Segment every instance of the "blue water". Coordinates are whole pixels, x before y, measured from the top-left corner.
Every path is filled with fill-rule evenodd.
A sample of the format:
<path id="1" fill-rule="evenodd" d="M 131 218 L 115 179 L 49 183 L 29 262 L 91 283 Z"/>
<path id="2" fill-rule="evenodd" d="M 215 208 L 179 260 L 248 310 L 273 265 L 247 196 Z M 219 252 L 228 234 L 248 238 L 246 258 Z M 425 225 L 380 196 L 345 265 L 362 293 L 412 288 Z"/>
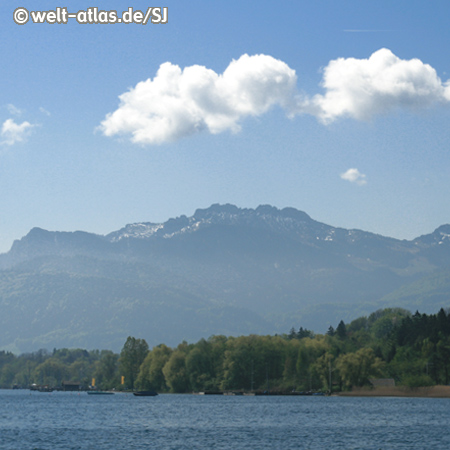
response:
<path id="1" fill-rule="evenodd" d="M 44 393 L 24 391 L 0 391 L 0 449 L 23 450 L 114 450 L 153 449 L 163 450 L 200 449 L 246 450 L 335 449 L 405 449 L 450 450 L 450 399 L 302 397 L 261 397 L 174 395 L 140 398 L 127 394 L 117 394 L 110 396 L 90 396 L 85 393 Z"/>

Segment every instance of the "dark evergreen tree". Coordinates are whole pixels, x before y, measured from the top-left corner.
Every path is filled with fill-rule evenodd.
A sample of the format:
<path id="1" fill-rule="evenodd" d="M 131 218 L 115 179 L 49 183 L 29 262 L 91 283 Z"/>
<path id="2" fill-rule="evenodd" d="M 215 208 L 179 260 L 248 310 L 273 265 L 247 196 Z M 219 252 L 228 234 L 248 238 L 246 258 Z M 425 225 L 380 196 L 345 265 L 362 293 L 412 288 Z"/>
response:
<path id="1" fill-rule="evenodd" d="M 342 339 L 346 338 L 347 334 L 346 326 L 342 319 L 338 325 L 336 329 L 336 333 L 339 338 Z"/>
<path id="2" fill-rule="evenodd" d="M 292 327 L 289 333 L 288 338 L 290 340 L 297 338 L 297 334 L 294 327 Z"/>
<path id="3" fill-rule="evenodd" d="M 304 327 L 300 327 L 299 332 L 298 330 L 297 337 L 298 339 L 302 339 L 307 337 L 311 337 L 310 338 L 314 336 L 313 332 L 309 330 L 305 329 L 302 328 Z"/>
<path id="4" fill-rule="evenodd" d="M 449 324 L 447 315 L 444 309 L 442 308 L 441 308 L 437 315 L 437 323 L 438 331 L 444 335 L 444 336 L 448 336 L 449 332 Z"/>

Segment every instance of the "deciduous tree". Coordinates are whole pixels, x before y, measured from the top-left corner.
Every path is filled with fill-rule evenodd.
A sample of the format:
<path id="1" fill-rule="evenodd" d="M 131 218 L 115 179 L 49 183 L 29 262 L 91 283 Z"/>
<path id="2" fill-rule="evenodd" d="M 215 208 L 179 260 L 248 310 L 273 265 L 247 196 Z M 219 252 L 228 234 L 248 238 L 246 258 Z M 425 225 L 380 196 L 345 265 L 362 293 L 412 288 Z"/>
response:
<path id="1" fill-rule="evenodd" d="M 125 385 L 127 388 L 134 389 L 134 385 L 141 365 L 147 355 L 149 348 L 147 342 L 143 339 L 137 339 L 133 337 L 128 337 L 120 354 L 119 364 L 121 375 L 125 377 Z"/>

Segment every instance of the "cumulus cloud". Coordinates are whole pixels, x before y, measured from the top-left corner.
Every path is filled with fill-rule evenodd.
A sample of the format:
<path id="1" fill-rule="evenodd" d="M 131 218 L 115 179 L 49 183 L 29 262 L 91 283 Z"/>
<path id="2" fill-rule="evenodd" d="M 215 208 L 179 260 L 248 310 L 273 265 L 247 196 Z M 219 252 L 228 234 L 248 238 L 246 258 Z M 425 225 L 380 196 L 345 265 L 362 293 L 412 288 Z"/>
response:
<path id="1" fill-rule="evenodd" d="M 340 174 L 341 179 L 354 183 L 361 186 L 366 184 L 367 183 L 366 176 L 365 174 L 360 173 L 358 169 L 356 168 L 350 168 L 344 173 Z"/>
<path id="2" fill-rule="evenodd" d="M 162 64 L 154 78 L 141 82 L 119 97 L 120 103 L 117 110 L 107 115 L 99 128 L 106 136 L 125 135 L 131 137 L 132 142 L 142 144 L 158 144 L 178 139 L 205 130 L 214 134 L 226 131 L 238 132 L 245 117 L 262 115 L 275 105 L 284 109 L 287 115 L 310 114 L 326 124 L 343 117 L 366 120 L 396 108 L 409 108 L 416 109 L 450 101 L 450 84 L 442 82 L 432 67 L 417 59 L 402 60 L 387 49 L 381 49 L 372 54 L 368 59 L 342 58 L 330 61 L 323 71 L 322 86 L 325 92 L 311 97 L 298 95 L 296 73 L 287 64 L 268 55 L 243 55 L 237 60 L 233 60 L 221 75 L 203 66 L 194 65 L 183 69 L 169 62 Z"/>
<path id="3" fill-rule="evenodd" d="M 11 146 L 19 142 L 23 142 L 29 134 L 34 125 L 33 125 L 26 121 L 20 124 L 15 123 L 13 119 L 8 119 L 3 123 L 0 134 L 3 140 L 0 144 Z"/>
<path id="4" fill-rule="evenodd" d="M 369 59 L 341 58 L 332 61 L 325 67 L 322 84 L 326 92 L 322 95 L 316 95 L 310 102 L 310 112 L 325 122 L 329 122 L 341 117 L 350 117 L 361 120 L 366 120 L 377 114 L 384 113 L 398 107 L 415 108 L 429 107 L 433 103 L 450 101 L 450 88 L 448 82 L 443 85 L 434 68 L 418 59 L 406 60 L 400 59 L 387 49 L 381 49 L 372 54 Z"/>
<path id="5" fill-rule="evenodd" d="M 170 63 L 162 64 L 154 78 L 138 83 L 136 87 L 121 95 L 119 108 L 102 122 L 100 128 L 106 136 L 129 134 L 133 142 L 143 144 L 157 144 L 178 139 L 205 129 L 214 134 L 229 130 L 236 132 L 240 130 L 239 120 L 247 116 L 259 116 L 275 105 L 289 109 L 294 97 L 297 78 L 294 70 L 290 69 L 287 64 L 270 56 L 262 55 L 251 56 L 243 55 L 237 60 L 233 60 L 222 75 L 198 65 L 188 67 L 183 70 L 178 66 Z"/>

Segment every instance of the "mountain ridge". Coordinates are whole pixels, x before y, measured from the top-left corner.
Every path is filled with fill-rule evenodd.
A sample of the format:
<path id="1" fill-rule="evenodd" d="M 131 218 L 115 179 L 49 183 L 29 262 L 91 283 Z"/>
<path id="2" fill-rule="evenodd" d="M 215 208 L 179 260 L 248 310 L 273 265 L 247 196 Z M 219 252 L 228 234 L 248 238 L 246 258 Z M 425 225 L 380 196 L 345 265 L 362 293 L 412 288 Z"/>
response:
<path id="1" fill-rule="evenodd" d="M 205 209 L 198 209 L 189 217 L 183 215 L 159 224 L 150 222 L 135 223 L 103 236 L 82 231 L 57 232 L 34 228 L 23 238 L 14 242 L 9 252 L 0 256 L 0 308 L 4 318 L 0 320 L 0 347 L 30 352 L 41 342 L 44 346 L 81 345 L 92 342 L 93 347 L 107 346 L 108 340 L 115 346 L 129 335 L 138 334 L 153 345 L 164 342 L 170 345 L 185 340 L 191 341 L 214 334 L 269 334 L 286 332 L 293 326 L 303 326 L 320 332 L 356 311 L 372 312 L 374 306 L 395 302 L 396 291 L 402 307 L 415 306 L 421 300 L 404 294 L 402 288 L 450 267 L 450 224 L 442 225 L 432 232 L 409 241 L 392 238 L 369 232 L 334 227 L 314 220 L 307 214 L 292 208 L 279 208 L 264 204 L 254 209 L 215 204 Z M 21 310 L 27 310 L 27 319 L 22 326 L 17 316 Z M 441 300 L 447 289 L 446 283 L 439 292 Z M 429 299 L 421 287 L 421 299 Z"/>
<path id="2" fill-rule="evenodd" d="M 411 240 L 389 237 L 359 229 L 347 229 L 340 227 L 336 227 L 314 220 L 306 213 L 291 207 L 281 209 L 268 205 L 261 205 L 254 209 L 250 208 L 242 208 L 229 204 L 213 204 L 208 208 L 196 210 L 192 216 L 181 215 L 175 218 L 170 218 L 165 222 L 160 223 L 148 222 L 129 223 L 122 228 L 104 235 L 83 231 L 50 231 L 35 227 L 25 236 L 19 240 L 15 240 L 9 252 L 2 255 L 16 251 L 17 247 L 32 240 L 46 240 L 48 244 L 52 240 L 56 245 L 59 238 L 66 238 L 77 245 L 83 242 L 83 237 L 87 237 L 92 242 L 108 241 L 114 243 L 126 238 L 147 239 L 157 237 L 168 238 L 184 233 L 192 233 L 206 226 L 215 224 L 238 225 L 248 225 L 270 229 L 283 224 L 285 232 L 297 230 L 297 235 L 301 227 L 303 231 L 313 224 L 316 237 L 309 233 L 308 238 L 314 237 L 318 240 L 333 241 L 337 233 L 340 238 L 345 238 L 349 243 L 362 238 L 379 239 L 400 244 L 436 244 L 443 243 L 445 239 L 450 244 L 450 224 L 443 224 L 430 233 L 419 236 Z"/>

